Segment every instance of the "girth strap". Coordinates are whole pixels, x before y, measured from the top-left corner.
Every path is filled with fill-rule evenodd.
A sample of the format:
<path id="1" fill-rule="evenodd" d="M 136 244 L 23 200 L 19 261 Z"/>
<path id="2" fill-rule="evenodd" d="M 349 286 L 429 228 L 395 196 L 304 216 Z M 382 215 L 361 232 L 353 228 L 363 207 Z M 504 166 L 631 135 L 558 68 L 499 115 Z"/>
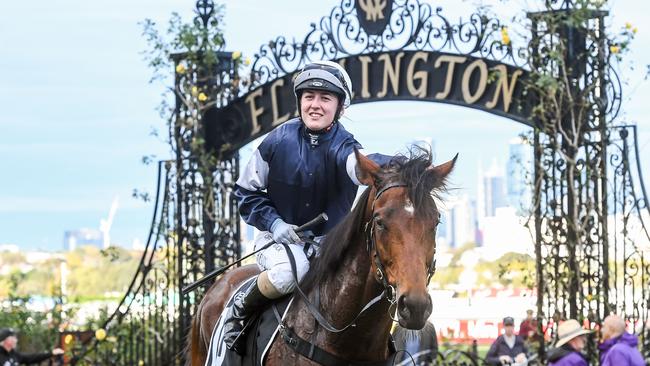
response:
<path id="1" fill-rule="evenodd" d="M 344 359 L 332 354 L 313 344 L 304 340 L 295 334 L 290 328 L 281 325 L 279 333 L 289 347 L 297 353 L 315 362 L 325 366 L 380 366 L 393 365 L 394 360 L 396 353 L 392 347 L 390 353 L 391 353 L 387 360 L 381 361 L 359 362 L 352 362 Z"/>

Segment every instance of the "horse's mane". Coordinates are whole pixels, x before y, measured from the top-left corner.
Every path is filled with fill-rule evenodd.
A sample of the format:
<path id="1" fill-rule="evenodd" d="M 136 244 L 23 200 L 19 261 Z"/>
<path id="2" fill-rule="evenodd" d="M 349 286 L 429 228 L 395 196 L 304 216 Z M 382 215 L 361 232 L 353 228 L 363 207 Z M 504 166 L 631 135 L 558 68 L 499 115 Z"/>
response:
<path id="1" fill-rule="evenodd" d="M 413 203 L 416 215 L 424 220 L 431 220 L 439 214 L 433 198 L 446 190 L 446 177 L 440 176 L 435 170 L 429 169 L 432 165 L 432 156 L 429 151 L 418 146 L 413 146 L 409 151 L 409 157 L 402 155 L 395 156 L 379 173 L 376 177 L 375 186 L 380 187 L 393 182 L 401 182 L 407 186 L 409 200 Z M 336 272 L 353 243 L 355 235 L 363 231 L 365 209 L 368 202 L 370 189 L 366 189 L 362 194 L 353 210 L 337 225 L 328 233 L 321 245 L 320 256 L 315 259 L 301 283 L 301 289 L 306 292 L 310 290 L 317 284 L 324 282 L 328 277 Z"/>
<path id="2" fill-rule="evenodd" d="M 364 214 L 366 205 L 368 201 L 370 189 L 366 189 L 359 198 L 357 203 L 351 212 L 347 214 L 345 218 L 330 231 L 322 242 L 321 247 L 320 254 L 313 262 L 310 269 L 301 282 L 301 289 L 306 292 L 317 284 L 321 283 L 327 279 L 329 275 L 335 273 L 348 250 L 351 246 L 355 234 L 362 229 Z"/>

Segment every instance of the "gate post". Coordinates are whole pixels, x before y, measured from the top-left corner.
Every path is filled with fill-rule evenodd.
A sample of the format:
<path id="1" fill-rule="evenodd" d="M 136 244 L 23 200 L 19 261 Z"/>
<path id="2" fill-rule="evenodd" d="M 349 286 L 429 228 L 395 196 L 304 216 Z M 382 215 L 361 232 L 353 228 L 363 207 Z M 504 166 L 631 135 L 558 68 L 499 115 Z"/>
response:
<path id="1" fill-rule="evenodd" d="M 611 103 L 606 92 L 608 86 L 606 58 L 608 54 L 604 29 L 605 11 L 582 8 L 571 0 L 547 3 L 547 11 L 527 13 L 532 22 L 531 55 L 530 65 L 534 82 L 544 77 L 553 77 L 558 83 L 552 87 L 536 90 L 536 102 L 541 109 L 535 115 L 534 146 L 535 164 L 534 181 L 535 197 L 534 205 L 538 296 L 537 309 L 540 317 L 538 332 L 542 332 L 542 316 L 555 329 L 560 318 L 574 318 L 592 329 L 609 313 L 609 272 L 607 150 L 609 129 L 608 124 L 616 114 L 610 113 Z M 594 358 L 597 354 L 596 334 L 590 336 L 585 352 Z M 540 349 L 540 358 L 544 361 L 545 351 L 543 345 Z M 559 57 L 551 53 L 558 52 Z"/>
<path id="2" fill-rule="evenodd" d="M 215 5 L 211 0 L 197 0 L 195 23 L 203 28 L 199 51 L 179 53 L 172 55 L 175 70 L 187 70 L 175 76 L 175 106 L 170 128 L 170 139 L 175 158 L 175 209 L 174 226 L 177 270 L 175 288 L 180 297 L 178 324 L 180 337 L 179 341 L 183 342 L 188 333 L 191 319 L 208 285 L 184 296 L 181 290 L 215 269 L 239 259 L 241 254 L 239 216 L 233 192 L 235 182 L 239 174 L 239 156 L 236 151 L 225 153 L 220 149 L 207 149 L 205 142 L 206 138 L 203 114 L 207 108 L 224 106 L 236 96 L 237 64 L 232 52 L 223 52 L 223 43 L 215 44 L 213 39 L 208 39 L 216 18 Z"/>

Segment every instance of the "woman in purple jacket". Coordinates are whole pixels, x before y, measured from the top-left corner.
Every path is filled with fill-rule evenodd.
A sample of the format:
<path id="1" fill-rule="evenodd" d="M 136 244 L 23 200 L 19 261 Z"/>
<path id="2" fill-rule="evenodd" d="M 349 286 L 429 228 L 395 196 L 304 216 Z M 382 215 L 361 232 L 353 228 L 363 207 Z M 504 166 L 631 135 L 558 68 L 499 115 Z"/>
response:
<path id="1" fill-rule="evenodd" d="M 569 319 L 558 326 L 558 340 L 554 349 L 550 350 L 548 359 L 550 366 L 588 366 L 589 364 L 581 352 L 584 349 L 586 341 L 585 336 L 593 331 L 584 329 L 577 320 Z"/>
<path id="2" fill-rule="evenodd" d="M 626 326 L 624 319 L 617 315 L 613 314 L 605 318 L 601 330 L 603 341 L 599 346 L 601 353 L 600 358 L 601 366 L 646 366 L 643 358 L 637 347 L 638 345 L 638 340 L 636 336 L 625 331 Z"/>

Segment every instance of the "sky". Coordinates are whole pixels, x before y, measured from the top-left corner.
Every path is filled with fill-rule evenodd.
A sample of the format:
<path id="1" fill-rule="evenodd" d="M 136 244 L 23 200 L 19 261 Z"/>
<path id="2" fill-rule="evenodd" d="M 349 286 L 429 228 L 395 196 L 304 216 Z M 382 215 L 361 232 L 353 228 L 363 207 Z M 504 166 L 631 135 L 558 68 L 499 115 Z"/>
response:
<path id="1" fill-rule="evenodd" d="M 149 83 L 152 73 L 141 55 L 147 48 L 140 23 L 147 18 L 154 20 L 163 32 L 172 12 L 179 12 L 187 22 L 193 17 L 194 1 L 163 0 L 116 0 L 100 2 L 78 0 L 26 1 L 7 0 L 0 2 L 0 171 L 0 244 L 14 244 L 23 249 L 62 250 L 64 231 L 82 228 L 98 228 L 100 220 L 107 216 L 112 202 L 117 196 L 119 204 L 111 229 L 112 242 L 129 247 L 135 238 L 144 242 L 149 229 L 154 204 L 130 197 L 134 189 L 155 194 L 156 164 L 144 165 L 141 160 L 144 155 L 154 155 L 159 159 L 169 158 L 171 153 L 165 142 L 150 134 L 152 130 L 165 131 L 165 124 L 156 111 L 162 93 L 169 85 L 162 82 Z M 508 141 L 527 129 L 521 124 L 472 109 L 441 104 L 409 102 L 383 102 L 350 106 L 343 123 L 369 151 L 388 153 L 402 152 L 411 141 L 430 138 L 434 141 L 436 162 L 443 162 L 459 152 L 458 168 L 452 179 L 455 194 L 475 193 L 478 165 L 488 166 L 496 157 L 502 164 L 507 157 Z M 268 1 L 239 0 L 226 2 L 224 29 L 227 49 L 252 57 L 262 44 L 279 35 L 301 40 L 309 30 L 309 24 L 328 14 L 340 1 L 310 1 L 292 0 Z M 630 0 L 611 1 L 608 24 L 614 32 L 630 22 L 640 29 L 627 58 L 632 62 L 619 66 L 619 74 L 626 80 L 621 120 L 639 124 L 643 175 L 650 180 L 650 121 L 649 112 L 650 83 L 644 80 L 646 65 L 650 63 L 650 3 Z M 525 9 L 536 9 L 540 2 L 519 0 L 495 1 L 493 10 L 505 22 Z M 475 2 L 446 0 L 435 2 L 449 18 L 467 17 L 475 8 Z M 244 147 L 243 156 L 252 148 Z"/>

